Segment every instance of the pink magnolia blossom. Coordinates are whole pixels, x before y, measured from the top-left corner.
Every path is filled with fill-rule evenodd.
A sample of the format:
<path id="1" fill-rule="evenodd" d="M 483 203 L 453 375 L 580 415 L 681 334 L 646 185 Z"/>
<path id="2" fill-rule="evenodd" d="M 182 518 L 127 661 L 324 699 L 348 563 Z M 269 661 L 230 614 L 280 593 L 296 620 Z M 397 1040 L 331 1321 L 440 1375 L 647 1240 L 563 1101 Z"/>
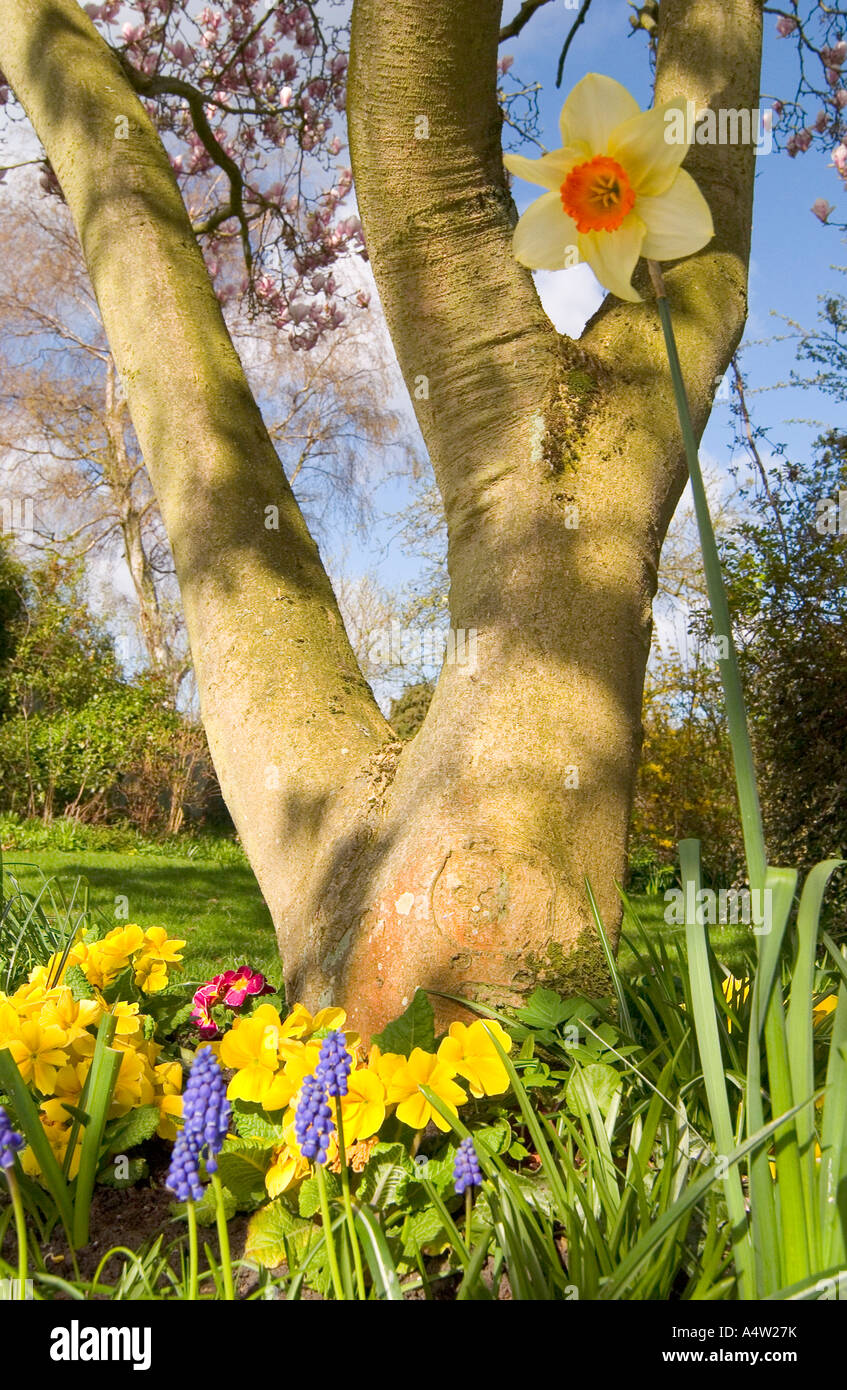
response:
<path id="1" fill-rule="evenodd" d="M 778 34 L 782 37 L 787 37 L 797 29 L 798 25 L 796 19 L 788 16 L 781 16 L 777 21 L 776 28 Z"/>
<path id="2" fill-rule="evenodd" d="M 830 213 L 834 210 L 834 206 L 823 198 L 818 198 L 811 207 L 812 212 L 822 223 L 826 223 Z"/>

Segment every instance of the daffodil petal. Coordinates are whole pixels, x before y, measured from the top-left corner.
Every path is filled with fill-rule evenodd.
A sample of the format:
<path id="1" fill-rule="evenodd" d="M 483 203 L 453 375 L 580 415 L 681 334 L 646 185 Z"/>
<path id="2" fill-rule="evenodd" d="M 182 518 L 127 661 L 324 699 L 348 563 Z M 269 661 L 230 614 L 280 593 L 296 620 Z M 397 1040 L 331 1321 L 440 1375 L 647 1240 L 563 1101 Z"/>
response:
<path id="1" fill-rule="evenodd" d="M 575 164 L 588 157 L 582 148 L 570 147 L 550 152 L 537 159 L 533 159 L 515 154 L 504 154 L 504 165 L 513 175 L 551 190 L 559 190 Z"/>
<path id="2" fill-rule="evenodd" d="M 638 215 L 646 225 L 646 234 L 642 248 L 642 255 L 658 261 L 672 260 L 690 255 L 702 249 L 714 235 L 712 216 L 706 200 L 692 177 L 685 170 L 680 170 L 672 186 L 664 193 L 655 197 L 639 197 L 637 205 Z"/>
<path id="3" fill-rule="evenodd" d="M 638 103 L 622 84 L 607 76 L 592 73 L 585 76 L 572 90 L 562 108 L 560 123 L 563 147 L 579 142 L 586 144 L 592 154 L 605 153 L 611 136 L 617 127 L 640 114 Z"/>
<path id="4" fill-rule="evenodd" d="M 562 270 L 565 266 L 567 248 L 578 244 L 578 233 L 575 225 L 564 211 L 559 193 L 549 192 L 536 200 L 522 215 L 515 230 L 513 245 L 513 253 L 519 262 L 533 269 Z"/>
<path id="5" fill-rule="evenodd" d="M 578 243 L 580 257 L 588 263 L 602 285 L 621 299 L 631 302 L 640 302 L 642 297 L 631 286 L 631 277 L 641 252 L 646 229 L 640 218 L 633 211 L 615 232 L 602 231 L 579 234 Z"/>
<path id="6" fill-rule="evenodd" d="M 658 196 L 669 189 L 688 151 L 688 140 L 674 141 L 669 139 L 672 129 L 666 119 L 668 111 L 682 111 L 684 120 L 685 102 L 678 98 L 632 117 L 616 128 L 608 144 L 608 153 L 623 166 L 637 195 Z"/>

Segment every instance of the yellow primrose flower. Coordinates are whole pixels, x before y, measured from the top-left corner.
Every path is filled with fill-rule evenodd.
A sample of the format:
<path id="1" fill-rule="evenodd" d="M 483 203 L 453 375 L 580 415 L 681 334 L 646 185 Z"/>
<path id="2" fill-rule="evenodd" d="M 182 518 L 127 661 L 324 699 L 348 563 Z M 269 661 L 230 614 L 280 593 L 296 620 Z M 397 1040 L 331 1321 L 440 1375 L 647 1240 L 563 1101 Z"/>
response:
<path id="1" fill-rule="evenodd" d="M 345 1146 L 371 1137 L 379 1130 L 385 1118 L 386 1108 L 386 1089 L 376 1072 L 363 1068 L 349 1074 L 347 1094 L 341 1100 Z"/>
<path id="2" fill-rule="evenodd" d="M 98 988 L 103 989 L 115 979 L 129 964 L 134 953 L 140 949 L 144 941 L 144 934 L 139 926 L 134 923 L 111 930 L 101 941 L 94 942 L 88 947 L 84 967 L 85 974 L 91 984 Z"/>
<path id="3" fill-rule="evenodd" d="M 131 1109 L 154 1102 L 155 1096 L 151 1070 L 145 1058 L 136 1052 L 127 1050 L 121 1053 L 121 1065 L 118 1072 L 112 1102 L 108 1113 L 109 1119 L 124 1115 Z"/>
<path id="4" fill-rule="evenodd" d="M 18 1036 L 22 1019 L 22 1015 L 11 1001 L 4 996 L 0 1000 L 0 1048 L 5 1047 L 10 1039 Z"/>
<path id="5" fill-rule="evenodd" d="M 65 1031 L 67 1044 L 71 1045 L 80 1040 L 90 1041 L 92 1053 L 95 1041 L 92 1034 L 88 1032 L 89 1026 L 98 1024 L 103 1008 L 97 1000 L 75 1000 L 70 988 L 62 987 L 56 991 L 55 997 L 46 1001 L 41 1009 L 38 1022 L 45 1027 L 57 1027 Z"/>
<path id="6" fill-rule="evenodd" d="M 37 1090 L 46 1095 L 53 1093 L 58 1070 L 67 1063 L 65 1048 L 66 1038 L 63 1031 L 56 1027 L 42 1028 L 38 1023 L 30 1021 L 20 1021 L 17 1037 L 10 1038 L 6 1044 L 19 1069 L 22 1079 L 26 1082 L 32 1082 Z"/>
<path id="7" fill-rule="evenodd" d="M 508 1053 L 512 1046 L 512 1039 L 495 1020 L 476 1020 L 468 1026 L 461 1022 L 454 1022 L 439 1047 L 437 1056 L 453 1070 L 467 1079 L 471 1093 L 474 1097 L 499 1095 L 506 1091 L 509 1085 L 508 1075 L 487 1030 L 494 1034 L 504 1051 Z"/>
<path id="8" fill-rule="evenodd" d="M 389 1087 L 393 1076 L 398 1069 L 406 1064 L 406 1059 L 403 1055 L 390 1053 L 382 1054 L 377 1044 L 373 1044 L 370 1050 L 368 1067 L 378 1075 L 385 1085 Z"/>
<path id="9" fill-rule="evenodd" d="M 70 1101 L 74 1104 L 78 1103 L 90 1066 L 90 1060 L 84 1060 L 73 1064 L 69 1064 L 59 1069 L 56 1077 L 54 1091 L 57 1098 Z"/>
<path id="10" fill-rule="evenodd" d="M 418 1088 L 426 1084 L 452 1111 L 467 1101 L 467 1095 L 453 1079 L 455 1072 L 444 1060 L 419 1048 L 415 1048 L 408 1060 L 404 1059 L 402 1065 L 393 1069 L 387 1085 L 387 1103 L 397 1105 L 397 1115 L 401 1122 L 415 1129 L 424 1129 L 431 1119 L 445 1133 L 451 1126 L 431 1105 Z"/>
<path id="11" fill-rule="evenodd" d="M 168 982 L 168 969 L 165 963 L 156 959 L 149 955 L 140 955 L 134 963 L 134 982 L 143 992 L 148 994 L 160 991 L 166 987 Z"/>
<path id="12" fill-rule="evenodd" d="M 11 997 L 9 1001 L 22 1017 L 27 1016 L 32 1018 L 38 1015 L 46 1002 L 57 995 L 57 989 L 47 990 L 46 985 L 46 980 L 39 978 L 30 978 L 28 983 L 19 987 Z M 36 977 L 36 970 L 31 974 Z"/>
<path id="13" fill-rule="evenodd" d="M 43 1103 L 40 1116 L 43 1130 L 59 1166 L 63 1165 L 72 1130 L 72 1121 L 60 1101 L 53 1100 Z M 41 1180 L 41 1170 L 32 1149 L 28 1146 L 21 1152 L 20 1159 L 23 1170 L 30 1177 Z M 80 1160 L 82 1139 L 84 1132 L 81 1126 L 77 1133 L 77 1138 L 69 1169 L 69 1178 L 73 1179 L 77 1175 Z"/>
<path id="14" fill-rule="evenodd" d="M 156 992 L 166 986 L 168 978 L 168 966 L 175 966 L 179 968 L 182 961 L 182 948 L 187 944 L 184 939 L 169 938 L 165 927 L 157 926 L 148 929 L 144 934 L 142 947 L 135 960 L 135 983 L 146 993 Z"/>
<path id="15" fill-rule="evenodd" d="M 298 1151 L 292 1149 L 285 1143 L 273 1149 L 272 1160 L 265 1176 L 266 1188 L 270 1197 L 274 1198 L 308 1175 L 310 1168 L 309 1162 L 300 1155 Z"/>
<path id="16" fill-rule="evenodd" d="M 684 121 L 684 97 L 644 112 L 623 85 L 605 75 L 587 74 L 570 93 L 561 112 L 560 125 L 563 147 L 536 160 L 513 154 L 503 158 L 511 173 L 549 190 L 524 212 L 515 231 L 513 249 L 517 260 L 530 268 L 556 270 L 573 263 L 573 252 L 590 265 L 601 284 L 622 299 L 637 303 L 642 297 L 632 288 L 631 277 L 640 256 L 663 261 L 688 256 L 703 248 L 715 234 L 710 209 L 691 176 L 680 168 L 691 140 L 690 122 Z"/>
<path id="17" fill-rule="evenodd" d="M 272 1093 L 271 1088 L 280 1066 L 280 1048 L 286 1041 L 282 1036 L 280 1014 L 270 1005 L 261 1005 L 251 1016 L 237 1019 L 232 1028 L 221 1040 L 219 1056 L 223 1066 L 236 1070 L 236 1076 L 230 1081 L 227 1091 L 228 1098 L 265 1104 L 269 1091 L 276 1109 L 286 1104 L 292 1092 L 284 1100 L 280 1099 L 291 1084 L 289 1079 L 283 1078 Z"/>
<path id="18" fill-rule="evenodd" d="M 178 1131 L 175 1121 L 182 1116 L 183 1106 L 183 1098 L 181 1094 L 165 1093 L 157 1096 L 156 1100 L 159 1110 L 160 1117 L 156 1132 L 157 1136 L 163 1139 L 172 1141 L 176 1139 Z"/>

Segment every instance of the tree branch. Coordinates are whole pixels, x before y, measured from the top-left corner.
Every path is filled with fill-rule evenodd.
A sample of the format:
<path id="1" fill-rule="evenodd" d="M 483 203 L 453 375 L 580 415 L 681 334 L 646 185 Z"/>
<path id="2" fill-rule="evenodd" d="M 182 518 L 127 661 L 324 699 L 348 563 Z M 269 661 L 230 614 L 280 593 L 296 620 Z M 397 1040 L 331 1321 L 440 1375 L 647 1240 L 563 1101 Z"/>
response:
<path id="1" fill-rule="evenodd" d="M 518 36 L 537 11 L 551 0 L 524 0 L 517 14 L 509 23 L 500 29 L 497 43 L 502 43 L 507 40 Z"/>

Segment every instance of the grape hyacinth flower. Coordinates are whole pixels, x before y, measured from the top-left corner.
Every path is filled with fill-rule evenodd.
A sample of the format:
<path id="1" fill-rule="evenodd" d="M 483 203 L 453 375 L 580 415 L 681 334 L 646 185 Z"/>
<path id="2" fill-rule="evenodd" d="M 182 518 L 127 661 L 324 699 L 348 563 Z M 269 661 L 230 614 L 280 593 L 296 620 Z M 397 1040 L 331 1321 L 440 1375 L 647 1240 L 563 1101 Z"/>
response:
<path id="1" fill-rule="evenodd" d="M 205 1046 L 197 1053 L 190 1071 L 183 1098 L 183 1127 L 178 1136 L 174 1149 L 167 1183 L 182 1201 L 198 1200 L 204 1195 L 199 1179 L 199 1161 L 203 1157 L 208 1173 L 214 1173 L 217 1168 L 216 1156 L 220 1151 L 228 1130 L 231 1110 L 223 1074 L 210 1048 Z"/>
<path id="2" fill-rule="evenodd" d="M 24 1140 L 21 1134 L 15 1131 L 12 1126 L 5 1109 L 0 1105 L 0 1167 L 6 1170 L 14 1168 L 15 1152 L 21 1149 L 24 1145 Z"/>
<path id="3" fill-rule="evenodd" d="M 347 1081 L 352 1065 L 352 1059 L 346 1047 L 346 1042 L 343 1032 L 335 1031 L 327 1036 L 322 1042 L 319 1059 L 315 1074 L 318 1079 L 324 1083 L 328 1096 L 333 1097 L 346 1096 L 348 1091 Z"/>
<path id="4" fill-rule="evenodd" d="M 478 1159 L 472 1139 L 468 1137 L 461 1142 L 456 1153 L 454 1165 L 454 1183 L 456 1192 L 459 1196 L 474 1186 L 481 1186 L 483 1179 Z"/>
<path id="5" fill-rule="evenodd" d="M 314 1075 L 305 1078 L 295 1118 L 295 1135 L 303 1157 L 322 1165 L 326 1160 L 330 1137 L 335 1127 L 331 1117 L 331 1110 L 327 1100 L 326 1082 L 322 1076 Z"/>

